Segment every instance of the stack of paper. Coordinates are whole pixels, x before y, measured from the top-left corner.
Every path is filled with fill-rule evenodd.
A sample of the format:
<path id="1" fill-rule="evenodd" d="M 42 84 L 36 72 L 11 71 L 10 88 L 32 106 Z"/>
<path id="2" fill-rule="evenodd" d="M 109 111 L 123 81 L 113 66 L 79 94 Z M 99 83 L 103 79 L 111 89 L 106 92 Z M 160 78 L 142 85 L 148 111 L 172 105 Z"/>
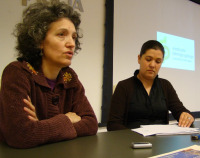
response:
<path id="1" fill-rule="evenodd" d="M 133 129 L 131 130 L 133 131 L 143 135 L 143 136 L 158 135 L 168 135 L 185 134 L 189 134 L 200 133 L 199 128 L 192 128 L 184 127 L 180 127 L 177 125 L 142 125 L 141 128 Z"/>

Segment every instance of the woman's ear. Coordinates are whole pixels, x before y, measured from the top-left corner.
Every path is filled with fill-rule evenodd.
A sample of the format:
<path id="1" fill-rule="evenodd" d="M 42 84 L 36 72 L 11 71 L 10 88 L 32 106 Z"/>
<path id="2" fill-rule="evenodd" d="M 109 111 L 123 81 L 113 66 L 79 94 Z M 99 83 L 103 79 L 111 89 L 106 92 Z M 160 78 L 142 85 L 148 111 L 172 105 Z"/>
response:
<path id="1" fill-rule="evenodd" d="M 140 64 L 141 57 L 142 56 L 138 55 L 138 64 Z"/>

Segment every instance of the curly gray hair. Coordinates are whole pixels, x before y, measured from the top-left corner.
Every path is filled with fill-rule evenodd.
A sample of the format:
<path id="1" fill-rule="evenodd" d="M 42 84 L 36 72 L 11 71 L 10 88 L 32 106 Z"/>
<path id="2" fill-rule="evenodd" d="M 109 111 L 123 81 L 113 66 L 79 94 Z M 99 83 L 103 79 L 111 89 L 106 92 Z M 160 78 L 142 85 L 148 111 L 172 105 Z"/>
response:
<path id="1" fill-rule="evenodd" d="M 74 11 L 72 7 L 63 2 L 59 2 L 58 0 L 51 0 L 51 2 L 38 2 L 31 4 L 28 8 L 24 10 L 23 15 L 23 20 L 22 22 L 17 24 L 13 34 L 17 37 L 17 44 L 16 49 L 18 50 L 17 59 L 20 61 L 24 60 L 30 63 L 35 69 L 39 69 L 41 62 L 42 57 L 40 55 L 41 50 L 39 46 L 44 39 L 51 23 L 56 21 L 60 19 L 61 18 L 67 18 L 71 20 L 75 27 L 77 34 L 77 38 L 75 42 L 76 46 L 75 49 L 75 53 L 77 53 L 77 51 L 81 49 L 79 40 L 81 36 L 79 32 L 79 26 L 81 22 L 80 18 L 80 14 L 78 12 Z"/>

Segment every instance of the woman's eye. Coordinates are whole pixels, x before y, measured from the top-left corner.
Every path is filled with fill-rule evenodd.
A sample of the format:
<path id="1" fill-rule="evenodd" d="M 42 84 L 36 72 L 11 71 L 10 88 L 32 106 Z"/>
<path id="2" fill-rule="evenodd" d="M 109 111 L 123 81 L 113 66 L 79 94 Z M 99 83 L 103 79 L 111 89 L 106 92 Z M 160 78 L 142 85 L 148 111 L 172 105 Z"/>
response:
<path id="1" fill-rule="evenodd" d="M 58 36 L 60 37 L 62 37 L 66 34 L 62 33 L 59 33 Z"/>
<path id="2" fill-rule="evenodd" d="M 156 63 L 160 64 L 161 62 L 162 64 L 162 60 L 156 60 Z"/>
<path id="3" fill-rule="evenodd" d="M 150 58 L 146 58 L 146 61 L 151 61 L 151 59 Z"/>
<path id="4" fill-rule="evenodd" d="M 75 41 L 77 39 L 77 35 L 73 35 L 72 37 Z"/>

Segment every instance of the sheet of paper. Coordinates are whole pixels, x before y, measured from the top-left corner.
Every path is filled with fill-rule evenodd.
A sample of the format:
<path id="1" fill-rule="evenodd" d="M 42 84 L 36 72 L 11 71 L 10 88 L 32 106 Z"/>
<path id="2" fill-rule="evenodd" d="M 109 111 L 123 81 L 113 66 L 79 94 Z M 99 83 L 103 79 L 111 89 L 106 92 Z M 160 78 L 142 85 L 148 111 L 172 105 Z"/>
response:
<path id="1" fill-rule="evenodd" d="M 177 125 L 142 125 L 141 128 L 132 129 L 132 131 L 136 132 L 143 135 L 143 136 L 158 135 L 170 135 L 183 134 L 187 134 L 200 133 L 199 128 L 192 128 L 184 127 L 180 127 Z"/>

